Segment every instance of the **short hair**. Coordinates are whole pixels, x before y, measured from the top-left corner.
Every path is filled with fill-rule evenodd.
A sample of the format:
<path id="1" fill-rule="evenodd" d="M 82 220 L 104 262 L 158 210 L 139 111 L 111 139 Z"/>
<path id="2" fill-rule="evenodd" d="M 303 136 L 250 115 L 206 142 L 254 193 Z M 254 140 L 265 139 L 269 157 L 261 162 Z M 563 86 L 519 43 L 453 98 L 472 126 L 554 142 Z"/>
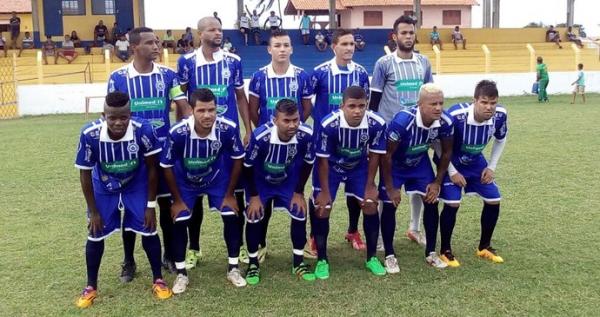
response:
<path id="1" fill-rule="evenodd" d="M 154 33 L 153 29 L 146 27 L 137 27 L 132 30 L 129 35 L 129 41 L 132 45 L 136 45 L 140 44 L 141 38 L 141 33 Z"/>
<path id="2" fill-rule="evenodd" d="M 580 63 L 576 66 L 578 66 L 578 69 L 583 69 L 584 65 L 581 63 Z"/>
<path id="3" fill-rule="evenodd" d="M 537 57 L 537 62 L 540 63 L 544 62 L 543 61 L 543 58 L 540 56 Z"/>
<path id="4" fill-rule="evenodd" d="M 343 101 L 345 101 L 348 99 L 366 99 L 367 95 L 365 91 L 362 87 L 358 86 L 349 86 L 344 90 L 343 95 Z"/>
<path id="5" fill-rule="evenodd" d="M 119 91 L 114 91 L 116 92 L 111 92 L 106 95 L 105 100 L 105 104 L 110 107 L 123 107 L 129 103 L 129 95 L 126 93 Z"/>
<path id="6" fill-rule="evenodd" d="M 195 108 L 196 104 L 198 101 L 203 102 L 208 102 L 215 101 L 216 99 L 214 94 L 210 89 L 206 88 L 201 88 L 197 89 L 191 94 L 190 99 L 190 104 L 192 108 Z"/>
<path id="7" fill-rule="evenodd" d="M 495 98 L 499 96 L 497 86 L 495 81 L 487 80 L 480 80 L 475 87 L 474 98 L 477 99 L 480 97 L 488 97 Z"/>
<path id="8" fill-rule="evenodd" d="M 432 83 L 425 83 L 420 87 L 419 94 L 419 98 L 420 100 L 422 96 L 426 94 L 435 94 L 439 93 L 443 94 L 443 91 L 439 85 Z"/>
<path id="9" fill-rule="evenodd" d="M 288 115 L 292 115 L 299 111 L 297 104 L 295 101 L 290 99 L 285 98 L 278 101 L 275 108 L 276 109 L 276 113 L 283 113 Z"/>
<path id="10" fill-rule="evenodd" d="M 282 29 L 278 29 L 271 33 L 271 35 L 269 39 L 269 46 L 271 42 L 271 39 L 279 37 L 288 36 L 289 38 L 289 34 L 284 30 Z"/>
<path id="11" fill-rule="evenodd" d="M 347 35 L 353 35 L 353 32 L 347 29 L 338 29 L 334 32 L 332 42 L 336 44 L 337 44 L 340 37 Z"/>
<path id="12" fill-rule="evenodd" d="M 411 17 L 406 15 L 403 15 L 398 18 L 395 21 L 393 25 L 393 30 L 395 34 L 397 30 L 397 26 L 402 23 L 406 24 L 410 24 L 414 26 L 415 26 L 415 21 Z"/>

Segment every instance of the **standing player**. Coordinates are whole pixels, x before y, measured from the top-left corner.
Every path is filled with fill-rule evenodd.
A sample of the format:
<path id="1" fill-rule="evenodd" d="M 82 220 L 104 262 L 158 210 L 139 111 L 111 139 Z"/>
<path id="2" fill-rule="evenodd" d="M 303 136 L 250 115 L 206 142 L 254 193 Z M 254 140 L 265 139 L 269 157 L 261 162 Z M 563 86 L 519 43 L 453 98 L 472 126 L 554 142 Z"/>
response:
<path id="1" fill-rule="evenodd" d="M 240 175 L 244 150 L 239 134 L 238 125 L 231 121 L 216 115 L 216 99 L 212 91 L 206 88 L 200 88 L 192 93 L 190 101 L 192 106 L 192 116 L 173 126 L 170 131 L 171 139 L 169 150 L 161 159 L 161 165 L 165 170 L 165 176 L 173 197 L 172 211 L 171 215 L 175 223 L 173 230 L 173 250 L 175 263 L 178 274 L 172 289 L 175 294 L 183 293 L 186 289 L 188 282 L 185 259 L 188 236 L 187 222 L 191 217 L 189 206 L 194 206 L 198 197 L 207 195 L 211 210 L 220 211 L 224 225 L 224 236 L 228 251 L 228 263 L 227 278 L 234 286 L 241 287 L 247 285 L 238 267 L 238 259 L 241 239 L 237 214 L 238 209 L 234 194 L 234 189 Z M 227 168 L 230 164 L 229 159 L 234 161 L 231 170 Z"/>
<path id="2" fill-rule="evenodd" d="M 548 72 L 547 65 L 543 63 L 543 58 L 540 56 L 537 57 L 536 76 L 536 80 L 539 86 L 538 97 L 538 102 L 548 102 L 547 87 L 549 83 L 549 77 Z"/>
<path id="3" fill-rule="evenodd" d="M 342 95 L 346 88 L 352 86 L 359 86 L 365 90 L 367 101 L 369 90 L 369 77 L 367 72 L 364 67 L 352 61 L 352 59 L 355 49 L 355 43 L 352 31 L 341 29 L 334 32 L 332 48 L 335 54 L 335 58 L 320 65 L 315 68 L 311 77 L 311 84 L 316 96 L 315 103 L 312 113 L 314 124 L 315 135 L 319 136 L 320 123 L 323 118 L 339 108 L 342 101 Z M 358 223 L 360 215 L 360 205 L 358 200 L 352 196 L 347 196 L 346 200 L 349 216 L 349 225 L 345 239 L 350 242 L 353 248 L 357 250 L 365 250 L 365 245 L 358 231 Z M 317 255 L 314 240 L 311 236 L 309 243 L 310 248 L 305 255 L 313 257 Z M 311 230 L 314 209 L 312 205 L 309 205 L 311 221 Z M 318 179 L 316 168 L 313 172 L 313 181 Z"/>
<path id="4" fill-rule="evenodd" d="M 389 124 L 396 113 L 415 106 L 419 95 L 419 90 L 422 84 L 433 82 L 430 62 L 426 56 L 414 52 L 415 36 L 415 21 L 408 16 L 401 16 L 394 23 L 392 36 L 397 45 L 397 50 L 392 54 L 381 57 L 375 64 L 371 85 L 370 109 L 379 113 Z M 421 198 L 417 195 L 409 195 L 411 203 L 411 215 L 410 226 L 405 235 L 411 240 L 425 246 L 425 238 L 419 231 L 422 206 Z"/>
<path id="5" fill-rule="evenodd" d="M 146 252 L 153 274 L 153 294 L 160 299 L 166 299 L 173 295 L 162 279 L 161 270 L 161 251 L 160 242 L 156 229 L 156 193 L 158 176 L 157 171 L 157 154 L 162 148 L 151 125 L 143 119 L 131 118 L 130 100 L 127 94 L 120 92 L 112 92 L 106 96 L 102 118 L 86 125 L 82 129 L 75 165 L 80 171 L 80 180 L 88 211 L 88 223 L 89 233 L 86 245 L 86 260 L 88 283 L 76 303 L 76 307 L 85 308 L 91 306 L 97 295 L 97 284 L 99 268 L 104 250 L 104 239 L 123 227 L 125 231 L 142 234 L 142 246 Z M 123 219 L 120 212 L 124 212 Z"/>
<path id="6" fill-rule="evenodd" d="M 273 121 L 268 122 L 254 130 L 248 147 L 244 164 L 244 171 L 247 182 L 247 198 L 249 202 L 246 212 L 247 225 L 246 230 L 247 244 L 249 255 L 249 265 L 246 277 L 248 284 L 254 285 L 260 282 L 258 250 L 265 229 L 263 224 L 266 206 L 273 204 L 274 208 L 287 211 L 291 218 L 290 231 L 293 248 L 293 261 L 292 272 L 300 279 L 307 281 L 315 281 L 315 276 L 304 262 L 303 255 L 303 248 L 306 242 L 306 201 L 304 197 L 304 187 L 309 176 L 314 162 L 314 154 L 312 129 L 308 126 L 301 122 L 298 108 L 295 101 L 288 99 L 284 99 L 277 102 Z"/>
<path id="7" fill-rule="evenodd" d="M 314 204 L 309 208 L 316 209 L 312 222 L 318 253 L 318 260 L 315 270 L 316 278 L 325 279 L 329 277 L 329 264 L 327 256 L 327 238 L 329 231 L 329 215 L 340 183 L 344 182 L 346 196 L 354 199 L 359 209 L 362 205 L 363 215 L 363 226 L 367 242 L 367 255 L 366 268 L 376 275 L 385 275 L 385 269 L 376 256 L 376 247 L 379 230 L 379 217 L 377 211 L 377 190 L 374 179 L 378 169 L 380 160 L 380 155 L 385 154 L 386 147 L 385 134 L 385 120 L 372 111 L 367 111 L 367 95 L 363 87 L 357 86 L 351 86 L 344 90 L 341 108 L 332 112 L 321 121 L 319 133 L 316 137 L 316 154 L 318 158 L 313 176 L 313 194 Z"/>
<path id="8" fill-rule="evenodd" d="M 244 125 L 246 133 L 244 139 L 246 144 L 250 134 L 251 128 L 248 112 L 248 102 L 244 90 L 241 61 L 240 56 L 221 50 L 223 36 L 221 23 L 213 17 L 204 17 L 198 21 L 198 33 L 200 38 L 201 46 L 193 52 L 182 56 L 178 59 L 178 74 L 189 98 L 197 88 L 207 88 L 211 90 L 216 98 L 217 115 L 221 116 L 239 125 L 238 111 Z M 186 256 L 186 264 L 188 269 L 195 267 L 201 255 L 200 241 L 200 230 L 203 217 L 202 206 L 200 201 L 189 223 L 190 246 Z M 235 193 L 241 210 L 244 206 L 243 189 L 241 188 Z"/>
<path id="9" fill-rule="evenodd" d="M 395 212 L 400 200 L 400 188 L 404 185 L 407 194 L 417 194 L 424 204 L 424 225 L 426 237 L 425 260 L 430 265 L 441 269 L 448 265 L 441 261 L 435 251 L 435 247 L 439 221 L 438 206 L 438 197 L 443 178 L 447 170 L 452 149 L 452 122 L 448 115 L 443 111 L 443 94 L 440 88 L 432 84 L 424 84 L 420 89 L 417 107 L 399 112 L 390 123 L 387 130 L 387 152 L 382 163 L 382 171 L 385 187 L 381 187 L 380 196 L 384 202 L 381 218 L 381 226 L 386 258 L 386 269 L 388 273 L 398 273 L 399 270 L 393 246 L 393 239 L 395 228 Z M 441 143 L 441 157 L 437 166 L 437 173 L 434 175 L 428 152 L 430 145 L 438 139 Z"/>
<path id="10" fill-rule="evenodd" d="M 178 112 L 182 113 L 189 112 L 189 105 L 181 89 L 177 75 L 172 69 L 154 62 L 159 55 L 161 45 L 152 29 L 144 27 L 140 27 L 132 30 L 129 35 L 133 57 L 132 62 L 111 73 L 108 84 L 108 92 L 120 91 L 129 95 L 133 115 L 148 120 L 155 130 L 159 140 L 163 145 L 168 138 L 170 125 L 169 113 L 172 99 L 177 105 Z M 164 183 L 162 170 L 159 174 L 158 203 L 160 207 L 160 223 L 163 233 L 164 247 L 165 251 L 163 265 L 172 271 L 174 270 L 172 259 L 171 246 L 172 221 L 170 219 L 170 199 L 167 187 Z M 134 258 L 135 234 L 129 231 L 122 232 L 124 248 L 124 260 L 120 279 L 124 282 L 130 282 L 134 277 L 136 267 Z"/>
<path id="11" fill-rule="evenodd" d="M 475 90 L 473 103 L 463 103 L 452 106 L 448 111 L 453 121 L 454 131 L 454 142 L 451 162 L 442 187 L 440 198 L 444 203 L 444 207 L 440 217 L 441 245 L 440 253 L 442 260 L 452 267 L 458 267 L 460 264 L 453 254 L 451 246 L 451 237 L 461 200 L 461 193 L 464 188 L 465 194 L 476 194 L 482 198 L 484 204 L 481 216 L 481 237 L 476 256 L 501 264 L 503 260 L 491 246 L 491 239 L 499 214 L 501 196 L 497 185 L 494 180 L 495 170 L 506 142 L 507 130 L 507 112 L 505 108 L 498 104 L 498 91 L 494 81 L 483 80 L 478 83 Z M 494 139 L 490 158 L 487 162 L 482 152 L 493 137 Z"/>

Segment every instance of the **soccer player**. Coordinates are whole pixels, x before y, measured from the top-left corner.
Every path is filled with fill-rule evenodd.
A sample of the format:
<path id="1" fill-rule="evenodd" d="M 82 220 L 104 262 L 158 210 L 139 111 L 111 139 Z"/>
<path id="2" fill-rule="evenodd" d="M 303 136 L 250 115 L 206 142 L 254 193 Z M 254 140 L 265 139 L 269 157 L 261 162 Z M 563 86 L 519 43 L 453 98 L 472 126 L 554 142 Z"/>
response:
<path id="1" fill-rule="evenodd" d="M 380 187 L 380 196 L 384 203 L 381 218 L 381 230 L 385 247 L 386 263 L 386 269 L 388 273 L 399 273 L 398 265 L 393 246 L 393 239 L 395 228 L 395 212 L 401 198 L 399 189 L 404 185 L 406 193 L 417 194 L 424 204 L 424 225 L 426 237 L 425 259 L 427 264 L 439 268 L 447 267 L 446 263 L 441 261 L 435 251 L 435 247 L 439 221 L 438 206 L 438 197 L 443 178 L 447 170 L 452 149 L 452 122 L 448 115 L 443 111 L 443 94 L 440 88 L 430 83 L 421 86 L 417 107 L 402 111 L 397 114 L 388 126 L 387 131 L 387 151 L 383 161 L 381 174 L 384 180 L 384 187 Z M 441 155 L 437 168 L 437 173 L 434 175 L 428 152 L 430 145 L 438 139 L 441 144 Z"/>
<path id="2" fill-rule="evenodd" d="M 154 129 L 161 144 L 165 144 L 169 135 L 170 121 L 169 114 L 172 100 L 176 103 L 178 112 L 187 112 L 191 109 L 181 89 L 177 75 L 172 69 L 154 62 L 159 55 L 160 44 L 152 29 L 144 27 L 134 28 L 130 33 L 131 48 L 133 52 L 133 58 L 132 62 L 114 71 L 110 76 L 108 83 L 108 92 L 120 91 L 129 95 L 133 115 L 148 120 Z M 171 271 L 175 271 L 172 260 L 171 243 L 172 221 L 170 217 L 170 199 L 168 189 L 164 182 L 162 170 L 159 169 L 158 194 L 158 204 L 160 208 L 160 225 L 163 231 L 164 253 L 163 265 Z M 124 247 L 124 260 L 120 279 L 124 282 L 130 282 L 134 277 L 136 267 L 134 258 L 135 234 L 125 230 L 122 234 Z"/>
<path id="3" fill-rule="evenodd" d="M 379 216 L 377 212 L 377 199 L 378 194 L 374 179 L 378 169 L 381 155 L 386 152 L 385 130 L 386 126 L 383 118 L 371 111 L 367 111 L 367 95 L 363 86 L 351 86 L 344 90 L 342 103 L 339 110 L 335 110 L 323 119 L 320 124 L 319 133 L 316 137 L 316 154 L 318 158 L 313 176 L 313 195 L 314 203 L 310 207 L 314 212 L 312 222 L 318 253 L 318 260 L 315 270 L 315 276 L 320 279 L 327 279 L 329 275 L 329 264 L 327 254 L 327 238 L 329 231 L 329 215 L 340 183 L 344 182 L 346 195 L 356 201 L 351 204 L 363 209 L 363 223 L 367 244 L 367 257 L 366 266 L 369 271 L 376 275 L 385 275 L 386 271 L 376 256 L 376 247 L 379 230 Z"/>
<path id="4" fill-rule="evenodd" d="M 473 102 L 456 104 L 448 109 L 454 128 L 454 141 L 451 162 L 441 190 L 440 199 L 445 203 L 440 218 L 441 241 L 440 258 L 451 267 L 458 267 L 460 264 L 453 254 L 451 246 L 451 237 L 461 200 L 461 193 L 464 188 L 465 194 L 476 194 L 483 199 L 483 208 L 481 216 L 481 236 L 476 256 L 501 264 L 503 260 L 491 246 L 491 238 L 498 219 L 501 198 L 498 186 L 494 180 L 496 168 L 506 142 L 507 130 L 507 112 L 505 108 L 498 104 L 498 92 L 495 82 L 487 80 L 482 80 L 476 85 Z M 494 137 L 490 158 L 486 161 L 482 151 Z"/>
<path id="5" fill-rule="evenodd" d="M 91 306 L 97 295 L 97 285 L 99 268 L 104 250 L 104 239 L 123 227 L 125 231 L 142 234 L 142 246 L 146 252 L 153 273 L 153 294 L 160 299 L 172 297 L 172 293 L 161 277 L 161 248 L 156 229 L 156 219 L 157 155 L 162 149 L 150 123 L 144 120 L 131 117 L 130 100 L 127 94 L 120 92 L 111 92 L 106 96 L 102 118 L 86 125 L 82 129 L 75 165 L 80 171 L 80 180 L 88 211 L 88 225 L 89 231 L 86 247 L 87 285 L 76 302 L 76 307 L 85 308 Z"/>
<path id="6" fill-rule="evenodd" d="M 540 56 L 537 57 L 536 76 L 536 80 L 538 83 L 538 102 L 548 102 L 547 87 L 549 83 L 549 77 L 548 72 L 547 65 L 543 63 L 543 58 Z"/>
<path id="7" fill-rule="evenodd" d="M 315 276 L 304 262 L 303 253 L 303 248 L 306 243 L 306 201 L 304 197 L 304 187 L 309 176 L 315 159 L 314 153 L 312 128 L 301 122 L 299 110 L 295 101 L 288 99 L 281 99 L 275 106 L 275 115 L 273 120 L 262 125 L 253 131 L 249 146 L 246 151 L 246 158 L 244 164 L 244 177 L 247 181 L 247 198 L 249 202 L 245 212 L 247 222 L 246 234 L 249 262 L 246 278 L 248 284 L 254 285 L 260 282 L 260 273 L 258 257 L 258 248 L 264 235 L 265 228 L 263 224 L 266 206 L 272 203 L 275 209 L 279 209 L 287 212 L 291 217 L 290 231 L 293 248 L 293 260 L 292 273 L 302 280 L 307 281 L 315 281 Z"/>
<path id="8" fill-rule="evenodd" d="M 352 61 L 355 50 L 355 43 L 352 31 L 340 29 L 334 33 L 332 44 L 335 57 L 330 60 L 315 67 L 311 77 L 311 85 L 316 96 L 315 105 L 311 114 L 313 118 L 315 135 L 318 137 L 322 119 L 339 108 L 342 102 L 343 93 L 349 86 L 358 86 L 364 89 L 368 101 L 369 85 L 369 75 L 364 67 Z M 345 237 L 355 250 L 365 250 L 365 245 L 358 231 L 358 223 L 361 211 L 359 202 L 354 196 L 346 196 L 349 218 L 349 226 Z M 310 247 L 305 256 L 310 257 L 316 257 L 316 246 L 312 237 L 309 242 Z M 314 212 L 313 206 L 309 205 L 311 220 L 311 229 Z M 318 179 L 316 168 L 313 172 L 313 181 Z"/>
<path id="9" fill-rule="evenodd" d="M 186 289 L 188 282 L 185 259 L 188 236 L 188 221 L 191 217 L 190 208 L 194 206 L 198 196 L 208 196 L 210 208 L 220 212 L 224 223 L 224 236 L 228 252 L 228 262 L 227 279 L 237 287 L 245 286 L 246 282 L 238 267 L 238 260 L 241 238 L 237 216 L 238 208 L 233 192 L 241 171 L 244 152 L 237 124 L 216 114 L 216 97 L 209 88 L 199 88 L 191 94 L 192 115 L 172 127 L 170 131 L 171 139 L 168 154 L 161 156 L 161 165 L 165 170 L 165 176 L 173 198 L 171 216 L 175 222 L 173 230 L 173 251 L 176 269 L 178 274 L 172 289 L 175 294 L 183 293 Z M 231 170 L 227 169 L 231 165 L 227 159 L 234 160 Z"/>
<path id="10" fill-rule="evenodd" d="M 197 24 L 201 45 L 198 49 L 188 54 L 181 56 L 178 61 L 178 74 L 182 84 L 189 97 L 197 88 L 209 88 L 216 97 L 217 115 L 222 116 L 239 126 L 238 111 L 245 128 L 244 144 L 247 144 L 252 129 L 248 112 L 248 101 L 244 89 L 241 60 L 239 56 L 222 50 L 221 46 L 223 38 L 222 27 L 218 20 L 213 17 L 204 17 L 199 20 Z M 203 217 L 202 204 L 200 203 L 194 211 L 189 224 L 189 249 L 186 256 L 186 266 L 188 270 L 194 268 L 201 256 L 200 237 L 200 230 Z M 243 195 L 243 187 L 238 186 L 236 193 L 240 210 L 245 206 Z"/>
<path id="11" fill-rule="evenodd" d="M 381 57 L 375 64 L 371 85 L 370 109 L 379 113 L 386 121 L 388 125 L 396 113 L 415 106 L 419 95 L 419 90 L 422 84 L 433 82 L 430 62 L 426 56 L 414 52 L 415 36 L 415 23 L 413 19 L 405 15 L 398 18 L 394 23 L 392 36 L 397 45 L 397 50 L 392 54 Z M 409 228 L 406 235 L 409 239 L 425 246 L 425 238 L 421 233 L 419 229 L 422 207 L 421 198 L 417 195 L 409 195 L 411 204 L 411 218 Z"/>

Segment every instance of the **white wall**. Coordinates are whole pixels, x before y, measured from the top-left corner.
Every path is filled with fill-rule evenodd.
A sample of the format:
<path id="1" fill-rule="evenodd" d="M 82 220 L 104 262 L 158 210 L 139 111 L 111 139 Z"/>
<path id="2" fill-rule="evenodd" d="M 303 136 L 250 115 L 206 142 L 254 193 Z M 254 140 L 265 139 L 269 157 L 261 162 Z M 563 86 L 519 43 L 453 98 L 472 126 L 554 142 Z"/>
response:
<path id="1" fill-rule="evenodd" d="M 65 113 L 85 113 L 85 96 L 104 96 L 106 92 L 106 84 L 67 84 L 65 85 L 22 85 L 18 87 L 19 116 Z M 473 91 L 477 82 L 483 79 L 490 79 L 497 82 L 499 91 L 502 96 L 517 95 L 522 95 L 530 92 L 533 83 L 535 79 L 535 73 L 501 73 L 497 74 L 473 74 L 439 75 L 434 77 L 435 82 L 443 88 L 446 97 L 469 97 L 473 95 Z M 573 88 L 570 84 L 576 79 L 576 72 L 551 72 L 548 94 L 571 93 Z M 586 72 L 586 92 L 593 92 L 600 93 L 600 72 L 591 72 Z M 103 102 L 102 98 L 93 98 L 90 103 L 90 112 L 101 112 Z M 246 92 L 249 80 L 245 80 L 246 84 Z"/>

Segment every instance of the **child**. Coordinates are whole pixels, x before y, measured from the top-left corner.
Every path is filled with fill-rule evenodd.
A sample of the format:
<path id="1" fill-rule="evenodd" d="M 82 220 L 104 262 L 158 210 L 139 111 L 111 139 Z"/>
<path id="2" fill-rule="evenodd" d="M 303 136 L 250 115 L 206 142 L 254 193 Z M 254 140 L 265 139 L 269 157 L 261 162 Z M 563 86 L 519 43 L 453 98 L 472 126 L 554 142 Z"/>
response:
<path id="1" fill-rule="evenodd" d="M 581 95 L 584 104 L 585 102 L 585 75 L 583 71 L 583 64 L 579 63 L 581 64 L 578 64 L 578 76 L 577 78 L 571 85 L 575 86 L 573 92 L 573 98 L 571 104 L 575 103 L 577 92 Z"/>

